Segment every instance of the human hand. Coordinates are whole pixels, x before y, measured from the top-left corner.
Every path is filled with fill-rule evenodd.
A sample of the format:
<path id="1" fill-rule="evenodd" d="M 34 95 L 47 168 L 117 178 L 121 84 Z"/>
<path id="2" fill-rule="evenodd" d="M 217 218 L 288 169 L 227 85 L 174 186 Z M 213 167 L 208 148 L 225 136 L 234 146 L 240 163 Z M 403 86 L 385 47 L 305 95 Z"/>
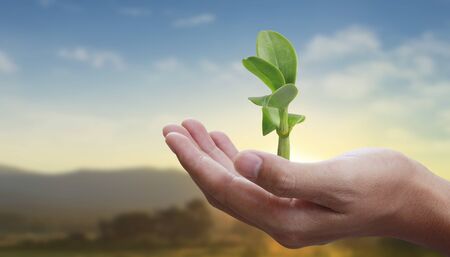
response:
<path id="1" fill-rule="evenodd" d="M 385 149 L 364 149 L 353 151 L 329 160 L 315 163 L 295 163 L 271 154 L 255 151 L 239 152 L 226 135 L 220 132 L 208 133 L 202 124 L 194 120 L 186 120 L 181 125 L 168 125 L 162 130 L 168 145 L 213 206 L 240 220 L 263 230 L 281 244 L 292 249 L 310 245 L 323 244 L 340 238 L 366 236 L 383 236 L 394 237 L 429 246 L 449 253 L 450 223 L 450 216 L 447 212 L 450 208 L 450 186 L 448 182 L 434 175 L 421 165 L 400 153 Z"/>

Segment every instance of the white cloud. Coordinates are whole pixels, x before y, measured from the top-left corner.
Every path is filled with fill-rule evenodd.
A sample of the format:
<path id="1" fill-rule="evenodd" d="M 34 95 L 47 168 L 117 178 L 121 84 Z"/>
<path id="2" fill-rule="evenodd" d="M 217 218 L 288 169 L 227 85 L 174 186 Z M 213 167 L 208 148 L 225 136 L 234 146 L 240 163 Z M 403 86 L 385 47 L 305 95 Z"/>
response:
<path id="1" fill-rule="evenodd" d="M 442 80 L 434 83 L 429 81 L 425 81 L 421 80 L 423 81 L 418 81 L 412 85 L 415 91 L 419 93 L 422 97 L 429 98 L 439 99 L 440 98 L 444 98 L 448 99 L 450 96 L 450 80 L 446 81 Z"/>
<path id="2" fill-rule="evenodd" d="M 151 13 L 151 11 L 145 8 L 141 7 L 122 7 L 118 9 L 118 13 L 125 16 L 136 17 L 140 17 L 149 16 Z"/>
<path id="3" fill-rule="evenodd" d="M 213 14 L 209 13 L 205 13 L 203 14 L 202 14 L 186 18 L 182 18 L 178 19 L 173 22 L 173 26 L 177 28 L 182 28 L 195 27 L 200 25 L 209 24 L 215 21 L 217 17 Z"/>
<path id="4" fill-rule="evenodd" d="M 65 59 L 70 60 L 76 61 L 88 64 L 93 67 L 96 68 L 112 67 L 119 70 L 123 69 L 125 67 L 125 63 L 121 56 L 117 53 L 111 51 L 107 51 L 101 50 L 102 51 L 94 50 L 89 50 L 83 47 L 78 47 L 70 49 L 65 48 L 58 51 L 58 56 Z"/>
<path id="5" fill-rule="evenodd" d="M 426 98 L 418 98 L 414 96 L 410 95 L 405 95 L 401 96 L 395 95 L 397 96 L 386 96 L 379 99 L 372 100 L 368 105 L 370 110 L 375 114 L 381 115 L 385 117 L 387 116 L 398 117 L 409 117 L 410 115 L 414 116 L 416 114 L 415 111 L 420 110 L 429 110 L 435 107 L 434 99 Z"/>
<path id="6" fill-rule="evenodd" d="M 410 57 L 412 55 L 416 55 L 420 56 L 425 55 L 439 55 L 445 57 L 450 58 L 450 42 L 437 39 L 432 33 L 424 33 L 421 37 L 411 40 L 400 46 L 396 49 L 396 53 L 400 56 L 406 57 Z"/>
<path id="7" fill-rule="evenodd" d="M 357 55 L 363 55 L 376 52 L 380 47 L 380 43 L 375 34 L 371 31 L 357 26 L 338 31 L 332 35 L 329 36 L 325 35 L 316 35 L 306 46 L 303 58 L 305 62 L 323 61 L 327 61 L 340 58 Z"/>
<path id="8" fill-rule="evenodd" d="M 369 29 L 353 26 L 328 35 L 315 36 L 307 45 L 304 51 L 300 52 L 301 67 L 304 67 L 301 73 L 305 83 L 317 92 L 325 93 L 331 97 L 339 99 L 359 100 L 372 99 L 375 94 L 386 95 L 401 93 L 419 99 L 430 99 L 434 97 L 434 101 L 439 101 L 450 96 L 450 79 L 449 75 L 450 51 L 450 42 L 438 39 L 430 33 L 425 34 L 417 38 L 410 39 L 390 49 L 383 48 L 379 37 Z M 377 110 L 384 109 L 377 106 Z"/>
<path id="9" fill-rule="evenodd" d="M 17 65 L 15 63 L 7 54 L 2 51 L 0 51 L 0 73 L 13 73 L 17 71 L 18 69 Z"/>
<path id="10" fill-rule="evenodd" d="M 204 59 L 200 61 L 200 68 L 205 71 L 208 72 L 220 72 L 220 68 L 218 64 L 211 61 L 207 59 Z"/>
<path id="11" fill-rule="evenodd" d="M 332 74 L 329 74 L 320 80 L 325 91 L 328 95 L 344 99 L 360 99 L 366 97 L 376 88 L 376 84 L 370 78 L 358 73 L 336 73 Z"/>
<path id="12" fill-rule="evenodd" d="M 181 68 L 183 66 L 179 59 L 178 59 L 174 57 L 168 57 L 163 59 L 155 61 L 153 64 L 156 69 L 163 72 L 169 72 L 174 71 Z"/>

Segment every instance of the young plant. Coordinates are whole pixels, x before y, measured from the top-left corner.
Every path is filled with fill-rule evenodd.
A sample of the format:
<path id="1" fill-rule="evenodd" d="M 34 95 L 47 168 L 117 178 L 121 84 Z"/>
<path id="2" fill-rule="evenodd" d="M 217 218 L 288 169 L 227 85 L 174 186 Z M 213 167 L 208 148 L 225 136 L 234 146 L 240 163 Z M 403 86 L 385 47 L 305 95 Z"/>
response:
<path id="1" fill-rule="evenodd" d="M 289 40 L 279 33 L 272 31 L 262 31 L 257 35 L 256 50 L 256 56 L 252 56 L 242 60 L 244 66 L 252 73 L 262 80 L 271 91 L 271 94 L 259 97 L 249 97 L 249 100 L 262 108 L 262 132 L 264 136 L 275 130 L 279 136 L 278 145 L 278 155 L 287 159 L 290 157 L 290 149 L 289 136 L 293 127 L 305 120 L 305 116 L 301 115 L 288 113 L 288 107 L 291 102 L 296 96 L 298 91 L 295 85 L 297 70 L 297 57 L 296 52 Z"/>

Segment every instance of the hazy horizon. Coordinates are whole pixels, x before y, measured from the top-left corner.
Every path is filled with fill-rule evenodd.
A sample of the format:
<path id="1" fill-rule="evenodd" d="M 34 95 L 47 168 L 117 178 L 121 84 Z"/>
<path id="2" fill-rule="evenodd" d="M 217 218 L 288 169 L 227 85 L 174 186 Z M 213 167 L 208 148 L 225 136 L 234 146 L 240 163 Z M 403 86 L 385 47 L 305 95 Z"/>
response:
<path id="1" fill-rule="evenodd" d="M 0 175 L 3 172 L 20 173 L 24 173 L 32 175 L 67 175 L 77 173 L 82 173 L 86 172 L 91 173 L 113 173 L 120 172 L 118 173 L 127 172 L 140 171 L 163 172 L 171 172 L 188 174 L 180 167 L 166 167 L 155 167 L 148 165 L 147 166 L 143 165 L 128 166 L 116 167 L 118 166 L 110 167 L 89 167 L 89 166 L 70 169 L 65 170 L 61 170 L 55 173 L 50 172 L 48 171 L 29 168 L 22 167 L 17 165 L 13 165 L 2 163 L 0 163 Z"/>

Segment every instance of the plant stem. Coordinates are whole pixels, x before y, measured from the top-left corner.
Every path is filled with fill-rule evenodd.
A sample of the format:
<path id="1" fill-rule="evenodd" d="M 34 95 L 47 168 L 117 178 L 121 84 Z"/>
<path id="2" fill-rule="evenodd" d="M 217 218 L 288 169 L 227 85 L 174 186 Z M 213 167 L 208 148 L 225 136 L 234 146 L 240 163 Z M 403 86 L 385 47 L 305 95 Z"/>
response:
<path id="1" fill-rule="evenodd" d="M 280 135 L 278 142 L 278 155 L 288 160 L 289 160 L 290 154 L 290 146 L 289 137 L 281 137 Z"/>
<path id="2" fill-rule="evenodd" d="M 288 116 L 288 112 L 287 108 L 282 108 L 284 109 L 279 109 L 280 119 L 280 126 L 278 130 L 277 128 L 277 133 L 279 137 L 278 144 L 278 155 L 284 158 L 289 160 L 290 156 L 290 152 L 289 131 Z"/>

